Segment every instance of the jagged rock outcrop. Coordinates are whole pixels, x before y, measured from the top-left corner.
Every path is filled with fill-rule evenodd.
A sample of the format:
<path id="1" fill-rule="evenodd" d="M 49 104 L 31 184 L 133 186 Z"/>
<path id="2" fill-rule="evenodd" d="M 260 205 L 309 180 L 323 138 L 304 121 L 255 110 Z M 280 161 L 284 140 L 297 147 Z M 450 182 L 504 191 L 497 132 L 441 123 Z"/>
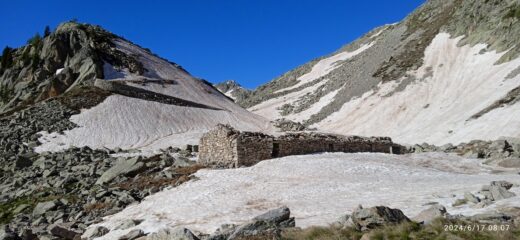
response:
<path id="1" fill-rule="evenodd" d="M 36 36 L 28 42 L 26 46 L 9 50 L 9 57 L 4 53 L 4 57 L 9 59 L 10 64 L 0 65 L 0 87 L 2 91 L 2 102 L 0 106 L 0 113 L 16 110 L 46 99 L 60 95 L 75 86 L 84 85 L 92 85 L 96 77 L 103 78 L 103 63 L 107 62 L 115 66 L 128 68 L 132 72 L 142 74 L 145 70 L 140 62 L 117 49 L 111 40 L 117 36 L 104 30 L 97 26 L 72 22 L 66 22 L 57 27 L 56 31 L 45 37 Z"/>
<path id="2" fill-rule="evenodd" d="M 233 80 L 228 80 L 214 85 L 218 90 L 230 98 L 239 103 L 241 102 L 248 97 L 251 92 L 251 90 L 249 90 L 241 86 L 240 84 Z"/>

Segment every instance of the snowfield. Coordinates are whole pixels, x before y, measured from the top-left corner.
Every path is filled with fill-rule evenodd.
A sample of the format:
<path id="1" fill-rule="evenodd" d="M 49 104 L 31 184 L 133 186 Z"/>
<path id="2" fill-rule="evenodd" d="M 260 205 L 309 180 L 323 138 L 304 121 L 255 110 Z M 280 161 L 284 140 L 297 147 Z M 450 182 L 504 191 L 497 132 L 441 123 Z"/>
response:
<path id="1" fill-rule="evenodd" d="M 337 133 L 370 136 L 391 136 L 395 142 L 412 144 L 426 142 L 437 145 L 466 142 L 476 139 L 487 140 L 495 140 L 502 136 L 511 137 L 520 137 L 520 104 L 501 107 L 485 114 L 476 120 L 469 118 L 505 96 L 511 90 L 520 86 L 520 75 L 510 79 L 505 79 L 511 72 L 520 66 L 520 58 L 501 64 L 495 64 L 505 52 L 484 51 L 488 46 L 484 44 L 456 46 L 462 37 L 452 38 L 446 33 L 439 33 L 425 51 L 424 64 L 417 70 L 408 73 L 418 79 L 403 90 L 395 92 L 399 81 L 393 81 L 379 85 L 377 89 L 367 92 L 361 97 L 350 101 L 343 105 L 341 109 L 313 126 L 321 130 Z"/>
<path id="2" fill-rule="evenodd" d="M 59 151 L 74 146 L 78 147 L 87 146 L 94 148 L 108 148 L 137 149 L 148 155 L 159 149 L 174 146 L 180 147 L 189 144 L 196 144 L 203 133 L 211 129 L 218 123 L 229 124 L 240 130 L 271 132 L 271 126 L 267 120 L 240 107 L 215 89 L 190 75 L 180 68 L 128 42 L 116 39 L 115 43 L 120 50 L 130 55 L 139 55 L 139 60 L 148 71 L 141 76 L 130 73 L 127 69 L 117 69 L 107 63 L 103 65 L 106 81 L 120 81 L 132 86 L 202 104 L 220 109 L 220 110 L 172 105 L 119 95 L 111 95 L 98 105 L 90 109 L 84 110 L 79 114 L 71 117 L 71 121 L 79 126 L 62 134 L 41 132 L 42 136 L 39 140 L 43 144 L 36 148 L 36 152 L 53 151 Z M 147 79 L 148 83 L 142 84 L 132 81 Z"/>
<path id="3" fill-rule="evenodd" d="M 452 208 L 451 204 L 457 198 L 461 198 L 465 191 L 476 192 L 483 185 L 495 180 L 506 180 L 516 184 L 520 183 L 520 177 L 514 172 L 498 174 L 491 174 L 492 168 L 482 165 L 480 160 L 463 158 L 442 153 L 435 153 L 404 155 L 396 155 L 372 153 L 324 153 L 324 154 L 293 156 L 263 161 L 253 167 L 221 170 L 201 170 L 194 175 L 198 178 L 175 188 L 162 191 L 147 198 L 139 204 L 130 206 L 115 215 L 107 217 L 99 225 L 112 229 L 110 233 L 99 239 L 115 239 L 133 229 L 121 230 L 113 230 L 120 222 L 130 219 L 141 219 L 145 221 L 136 227 L 147 232 L 154 232 L 166 227 L 183 226 L 193 230 L 210 233 L 224 223 L 242 223 L 267 210 L 284 205 L 288 206 L 295 217 L 297 226 L 303 227 L 333 223 L 340 215 L 349 213 L 359 204 L 368 207 L 378 205 L 384 205 L 403 210 L 407 216 L 412 217 L 424 209 L 429 208 L 423 204 L 431 202 L 438 202 L 446 206 L 449 213 L 470 215 L 490 211 L 503 206 L 520 206 L 520 189 L 517 185 L 511 189 L 518 196 L 500 201 L 483 209 L 474 209 L 467 206 Z"/>

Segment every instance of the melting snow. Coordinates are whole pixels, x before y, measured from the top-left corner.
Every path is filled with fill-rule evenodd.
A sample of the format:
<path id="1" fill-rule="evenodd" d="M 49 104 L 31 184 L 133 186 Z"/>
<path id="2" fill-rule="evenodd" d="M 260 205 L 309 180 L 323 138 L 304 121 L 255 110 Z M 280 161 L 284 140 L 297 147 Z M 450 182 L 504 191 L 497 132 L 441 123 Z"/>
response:
<path id="1" fill-rule="evenodd" d="M 58 70 L 57 68 L 55 75 L 57 75 L 61 73 L 64 69 L 65 68 L 59 68 Z"/>
<path id="2" fill-rule="evenodd" d="M 79 114 L 72 116 L 70 120 L 79 126 L 63 134 L 41 132 L 42 136 L 39 140 L 43 143 L 36 148 L 36 152 L 51 151 L 59 151 L 72 146 L 88 146 L 94 148 L 107 148 L 137 149 L 145 151 L 153 151 L 170 146 L 180 146 L 197 143 L 201 135 L 219 123 L 228 124 L 242 130 L 269 132 L 271 128 L 267 120 L 240 107 L 217 91 L 201 81 L 194 78 L 186 72 L 130 43 L 122 40 L 114 40 L 120 50 L 130 55 L 138 56 L 139 60 L 147 70 L 141 77 L 131 73 L 126 69 L 117 69 L 108 63 L 104 63 L 104 73 L 106 81 L 125 81 L 130 85 L 151 91 L 215 107 L 223 110 L 215 110 L 171 105 L 118 95 L 111 95 L 100 104 L 90 109 L 84 110 Z M 132 81 L 146 79 L 151 82 L 139 84 Z"/>
<path id="3" fill-rule="evenodd" d="M 482 165 L 480 160 L 463 158 L 442 153 L 436 153 L 405 155 L 395 155 L 371 153 L 325 153 L 315 155 L 293 156 L 263 161 L 252 167 L 246 168 L 219 170 L 201 170 L 195 174 L 198 179 L 184 184 L 178 187 L 157 193 L 147 198 L 139 204 L 130 206 L 121 212 L 107 218 L 99 224 L 108 227 L 112 231 L 101 239 L 114 239 L 130 230 L 112 230 L 122 221 L 129 219 L 141 219 L 145 221 L 136 227 L 148 232 L 153 232 L 165 227 L 184 226 L 194 230 L 210 233 L 223 223 L 241 223 L 267 210 L 284 205 L 288 206 L 295 217 L 297 226 L 325 225 L 334 221 L 342 214 L 350 213 L 359 203 L 365 206 L 385 205 L 403 210 L 406 215 L 412 217 L 427 207 L 423 204 L 434 201 L 445 205 L 450 213 L 473 214 L 492 210 L 497 206 L 509 205 L 520 206 L 520 188 L 516 187 L 511 190 L 517 193 L 517 197 L 498 202 L 484 209 L 475 209 L 468 207 L 451 207 L 451 203 L 468 191 L 475 192 L 483 185 L 495 180 L 507 180 L 517 184 L 520 178 L 514 173 L 497 175 L 491 173 L 491 169 Z"/>
<path id="4" fill-rule="evenodd" d="M 337 63 L 343 61 L 344 61 L 357 55 L 363 52 L 371 47 L 375 42 L 375 41 L 368 44 L 364 44 L 360 46 L 357 50 L 350 52 L 346 51 L 339 53 L 327 58 L 321 60 L 313 66 L 311 71 L 309 73 L 305 74 L 298 78 L 299 82 L 293 86 L 283 89 L 276 91 L 278 92 L 285 91 L 296 88 L 307 83 L 326 75 L 341 65 Z"/>
<path id="5" fill-rule="evenodd" d="M 319 129 L 342 134 L 371 135 L 391 136 L 396 142 L 407 143 L 418 143 L 427 142 L 439 145 L 447 143 L 458 143 L 475 139 L 493 140 L 503 136 L 520 137 L 520 104 L 495 109 L 479 118 L 467 121 L 470 117 L 504 96 L 512 89 L 520 86 L 520 75 L 512 79 L 505 80 L 506 76 L 520 65 L 520 58 L 498 65 L 494 65 L 504 53 L 498 53 L 494 51 L 479 53 L 487 46 L 483 44 L 458 47 L 457 44 L 462 37 L 452 39 L 448 33 L 439 33 L 425 51 L 424 65 L 416 71 L 409 73 L 417 78 L 416 82 L 409 85 L 403 91 L 397 92 L 390 96 L 384 96 L 393 91 L 398 85 L 396 81 L 380 84 L 378 90 L 368 92 L 361 97 L 348 102 L 338 111 L 314 126 Z"/>

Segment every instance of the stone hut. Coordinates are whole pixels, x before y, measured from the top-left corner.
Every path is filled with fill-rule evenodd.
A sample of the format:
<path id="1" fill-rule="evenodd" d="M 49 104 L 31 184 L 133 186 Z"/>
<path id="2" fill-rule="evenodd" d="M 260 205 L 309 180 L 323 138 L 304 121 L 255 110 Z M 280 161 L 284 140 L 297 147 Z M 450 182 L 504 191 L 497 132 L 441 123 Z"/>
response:
<path id="1" fill-rule="evenodd" d="M 203 135 L 199 143 L 199 162 L 206 165 L 211 165 L 221 167 L 229 167 L 248 166 L 253 165 L 259 161 L 272 158 L 273 137 L 262 133 L 254 132 L 241 132 L 234 129 L 228 125 L 223 125 L 219 124 L 215 129 Z"/>
<path id="2" fill-rule="evenodd" d="M 240 132 L 227 125 L 218 124 L 216 128 L 203 135 L 199 144 L 199 162 L 205 165 L 221 167 L 228 167 L 251 166 L 263 160 L 285 156 L 307 154 L 323 152 L 375 152 L 401 154 L 405 152 L 405 147 L 392 142 L 391 138 L 387 137 L 369 137 L 347 136 L 332 134 L 314 133 L 290 133 L 276 137 L 256 132 Z"/>

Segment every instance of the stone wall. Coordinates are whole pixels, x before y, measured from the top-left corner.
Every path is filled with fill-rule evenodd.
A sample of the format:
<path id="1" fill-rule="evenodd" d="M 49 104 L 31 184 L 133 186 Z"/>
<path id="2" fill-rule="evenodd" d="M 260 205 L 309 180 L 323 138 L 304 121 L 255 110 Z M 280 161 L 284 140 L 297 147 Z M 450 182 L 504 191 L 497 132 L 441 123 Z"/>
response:
<path id="1" fill-rule="evenodd" d="M 237 131 L 228 126 L 222 125 L 218 125 L 215 129 L 204 134 L 200 140 L 199 145 L 199 162 L 204 165 L 209 165 L 223 167 L 234 167 L 238 166 L 237 158 L 238 160 L 237 151 L 237 139 L 240 132 Z"/>
<path id="2" fill-rule="evenodd" d="M 370 152 L 393 153 L 400 153 L 401 149 L 399 145 L 393 143 L 391 139 L 387 137 L 373 137 L 369 138 L 365 137 L 336 135 L 315 133 L 292 133 L 275 138 L 274 145 L 277 145 L 278 151 L 273 153 L 273 157 L 281 157 L 285 156 L 307 154 L 323 152 Z"/>
<path id="3" fill-rule="evenodd" d="M 273 138 L 272 136 L 267 135 L 260 133 L 242 132 L 239 136 L 237 143 L 238 166 L 250 166 L 255 164 L 260 161 L 272 158 Z"/>
<path id="4" fill-rule="evenodd" d="M 199 148 L 199 161 L 205 165 L 223 167 L 228 167 L 251 166 L 263 160 L 286 156 L 307 154 L 323 152 L 375 152 L 401 154 L 406 152 L 406 147 L 393 143 L 391 139 L 387 137 L 369 137 L 349 136 L 315 133 L 291 133 L 276 137 L 260 133 L 248 132 L 242 132 L 235 130 L 227 125 L 218 125 L 216 129 L 204 134 L 200 141 Z"/>

